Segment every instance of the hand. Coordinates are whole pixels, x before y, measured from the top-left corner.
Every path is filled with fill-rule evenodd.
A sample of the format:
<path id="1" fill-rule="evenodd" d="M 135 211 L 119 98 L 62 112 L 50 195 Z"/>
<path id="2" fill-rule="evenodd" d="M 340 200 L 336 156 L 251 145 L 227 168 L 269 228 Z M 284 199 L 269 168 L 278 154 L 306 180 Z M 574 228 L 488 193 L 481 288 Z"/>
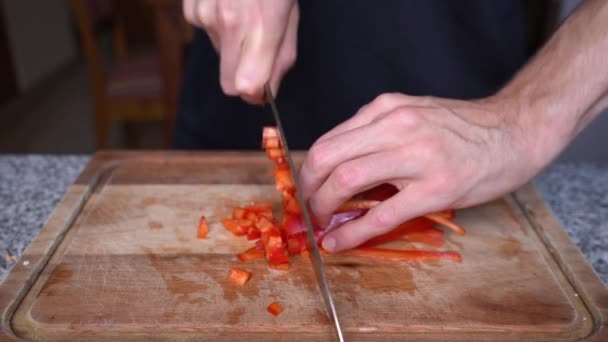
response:
<path id="1" fill-rule="evenodd" d="M 514 110 L 519 106 L 492 98 L 475 101 L 464 101 L 425 97 L 414 97 L 401 94 L 384 94 L 365 106 L 353 117 L 327 133 L 313 144 L 300 170 L 299 175 L 303 193 L 320 225 L 324 227 L 335 210 L 344 202 L 358 193 L 383 183 L 391 183 L 399 189 L 398 193 L 367 212 L 363 217 L 348 223 L 328 234 L 323 241 L 324 250 L 335 251 L 352 248 L 376 236 L 387 232 L 406 220 L 431 212 L 452 208 L 456 209 L 481 203 L 495 198 L 524 184 L 549 161 L 537 159 L 529 127 Z"/>
<path id="2" fill-rule="evenodd" d="M 277 93 L 282 78 L 295 62 L 297 52 L 297 29 L 299 18 L 299 8 L 296 0 L 184 0 L 183 5 L 184 15 L 189 22 L 206 30 L 214 47 L 220 56 L 220 83 L 225 95 L 239 96 L 249 103 L 259 104 L 264 102 L 263 84 L 269 80 L 273 95 Z"/>

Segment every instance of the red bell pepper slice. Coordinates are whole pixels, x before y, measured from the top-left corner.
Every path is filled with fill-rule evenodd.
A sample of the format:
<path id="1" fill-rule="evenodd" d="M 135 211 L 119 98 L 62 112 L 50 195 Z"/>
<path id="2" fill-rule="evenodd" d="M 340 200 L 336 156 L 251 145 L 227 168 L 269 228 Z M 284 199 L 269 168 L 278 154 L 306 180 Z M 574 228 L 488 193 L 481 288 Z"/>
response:
<path id="1" fill-rule="evenodd" d="M 366 247 L 359 248 L 348 250 L 339 253 L 336 255 L 353 256 L 377 259 L 392 260 L 415 261 L 426 261 L 449 260 L 457 262 L 461 262 L 462 258 L 460 254 L 455 252 L 445 252 L 416 250 L 398 250 L 382 248 Z"/>
<path id="2" fill-rule="evenodd" d="M 209 230 L 207 222 L 205 216 L 201 216 L 198 227 L 197 232 L 197 238 L 202 239 L 207 239 L 207 235 Z"/>
<path id="3" fill-rule="evenodd" d="M 284 310 L 280 303 L 276 302 L 272 302 L 267 308 L 267 311 L 273 315 L 276 316 L 280 315 L 283 311 Z"/>
<path id="4" fill-rule="evenodd" d="M 403 236 L 409 232 L 414 231 L 419 231 L 420 229 L 424 229 L 433 228 L 435 224 L 434 222 L 428 219 L 423 217 L 419 217 L 401 224 L 399 226 L 388 232 L 371 239 L 364 243 L 363 246 L 368 247 L 374 246 L 392 241 L 399 239 Z"/>
<path id="5" fill-rule="evenodd" d="M 233 268 L 229 270 L 228 275 L 228 280 L 233 284 L 241 286 L 248 282 L 251 277 L 251 273 L 247 271 L 237 268 Z"/>

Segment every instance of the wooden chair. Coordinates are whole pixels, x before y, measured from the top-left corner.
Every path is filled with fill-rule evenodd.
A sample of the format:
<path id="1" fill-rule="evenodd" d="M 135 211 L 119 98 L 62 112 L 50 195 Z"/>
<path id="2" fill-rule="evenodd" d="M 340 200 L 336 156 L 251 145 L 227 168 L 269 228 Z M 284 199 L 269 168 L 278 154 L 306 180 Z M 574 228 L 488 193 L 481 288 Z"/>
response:
<path id="1" fill-rule="evenodd" d="M 168 127 L 172 125 L 169 121 L 166 108 L 166 100 L 163 90 L 163 81 L 157 53 L 130 53 L 125 32 L 125 19 L 115 10 L 114 3 L 110 0 L 70 0 L 71 8 L 77 23 L 87 64 L 94 104 L 96 132 L 96 149 L 108 148 L 108 132 L 111 121 L 120 121 L 124 123 L 126 128 L 128 144 L 133 145 L 134 139 L 133 124 L 138 122 L 161 121 Z M 99 27 L 104 22 L 111 22 L 113 55 L 112 61 L 106 64 L 98 45 L 98 38 L 96 34 Z M 170 139 L 170 130 L 166 129 L 165 143 L 168 144 Z"/>

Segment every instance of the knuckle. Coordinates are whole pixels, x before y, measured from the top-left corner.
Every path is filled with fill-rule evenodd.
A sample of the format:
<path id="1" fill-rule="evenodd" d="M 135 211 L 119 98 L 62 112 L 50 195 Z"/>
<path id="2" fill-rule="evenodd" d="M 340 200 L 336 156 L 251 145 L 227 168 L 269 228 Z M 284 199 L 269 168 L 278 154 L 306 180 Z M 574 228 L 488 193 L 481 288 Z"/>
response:
<path id="1" fill-rule="evenodd" d="M 258 93 L 259 94 L 260 94 L 263 87 L 263 85 L 257 82 L 237 82 L 235 86 L 235 88 L 237 93 L 247 97 L 256 98 Z"/>
<path id="2" fill-rule="evenodd" d="M 312 173 L 317 172 L 323 170 L 328 161 L 327 154 L 327 145 L 323 142 L 315 144 L 310 148 L 307 159 L 308 167 Z"/>
<path id="3" fill-rule="evenodd" d="M 392 93 L 385 93 L 380 95 L 373 101 L 380 109 L 381 110 L 386 111 L 392 109 L 396 104 L 396 94 Z"/>
<path id="4" fill-rule="evenodd" d="M 351 166 L 341 165 L 336 168 L 334 172 L 333 179 L 334 180 L 335 190 L 341 193 L 346 192 L 352 189 L 356 188 L 360 181 L 360 177 L 359 173 L 355 168 Z"/>
<path id="5" fill-rule="evenodd" d="M 240 21 L 237 13 L 234 9 L 226 8 L 221 10 L 219 14 L 219 18 L 222 24 L 222 27 L 228 31 L 233 30 L 239 26 Z"/>
<path id="6" fill-rule="evenodd" d="M 201 2 L 198 2 L 196 7 L 194 11 L 197 12 L 191 16 L 195 17 L 193 19 L 197 24 L 207 28 L 211 26 L 213 22 L 213 14 L 212 16 L 213 9 L 209 3 L 205 1 Z"/>
<path id="7" fill-rule="evenodd" d="M 391 125 L 396 125 L 399 127 L 406 129 L 413 129 L 419 126 L 421 122 L 420 116 L 413 111 L 405 108 L 400 108 L 388 114 L 387 118 Z"/>
<path id="8" fill-rule="evenodd" d="M 392 226 L 394 219 L 395 215 L 391 209 L 387 208 L 383 208 L 378 210 L 370 210 L 368 213 L 369 217 L 369 221 L 372 227 L 370 228 L 375 229 L 384 230 Z"/>

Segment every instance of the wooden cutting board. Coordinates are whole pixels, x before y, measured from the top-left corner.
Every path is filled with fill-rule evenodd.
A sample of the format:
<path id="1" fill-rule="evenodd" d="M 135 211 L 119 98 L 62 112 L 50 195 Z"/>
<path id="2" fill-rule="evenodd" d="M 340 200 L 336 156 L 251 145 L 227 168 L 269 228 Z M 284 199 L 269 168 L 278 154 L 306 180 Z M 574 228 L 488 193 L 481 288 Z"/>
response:
<path id="1" fill-rule="evenodd" d="M 309 262 L 301 256 L 294 257 L 290 271 L 270 270 L 262 259 L 242 265 L 234 256 L 252 243 L 233 236 L 220 226 L 219 219 L 230 215 L 232 207 L 263 200 L 280 201 L 268 174 L 272 164 L 260 153 L 157 153 L 105 152 L 97 154 L 69 191 L 0 288 L 3 339 L 27 341 L 179 341 L 222 340 L 331 341 L 333 336 Z M 327 271 L 347 341 L 432 340 L 533 340 L 570 341 L 582 339 L 607 340 L 608 291 L 530 186 L 484 206 L 458 211 L 456 221 L 468 229 L 465 236 L 447 235 L 444 249 L 462 253 L 463 263 L 444 261 L 432 263 L 364 260 L 344 257 L 326 257 Z M 253 272 L 253 278 L 242 288 L 227 283 L 227 270 L 235 264 Z M 195 239 L 199 216 L 205 215 L 210 223 L 209 240 Z M 286 310 L 276 318 L 265 311 L 272 301 L 280 301 Z"/>

